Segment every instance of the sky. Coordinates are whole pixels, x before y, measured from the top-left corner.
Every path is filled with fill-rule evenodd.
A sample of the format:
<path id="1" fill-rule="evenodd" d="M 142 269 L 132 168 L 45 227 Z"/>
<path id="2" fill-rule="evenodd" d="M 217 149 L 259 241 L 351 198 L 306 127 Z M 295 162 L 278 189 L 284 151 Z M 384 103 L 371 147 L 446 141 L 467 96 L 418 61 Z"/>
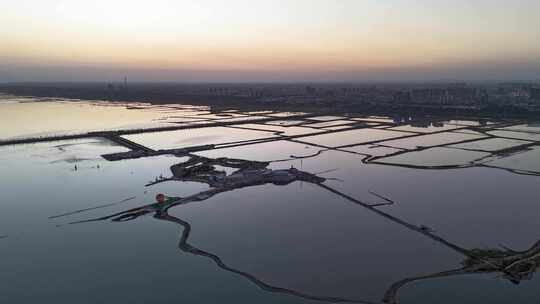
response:
<path id="1" fill-rule="evenodd" d="M 186 82 L 215 81 L 388 81 L 459 80 L 540 80 L 540 1 L 535 0 L 295 0 L 83 0 L 0 0 L 0 82 L 19 81 L 110 81 L 127 75 L 134 81 L 182 81 Z"/>

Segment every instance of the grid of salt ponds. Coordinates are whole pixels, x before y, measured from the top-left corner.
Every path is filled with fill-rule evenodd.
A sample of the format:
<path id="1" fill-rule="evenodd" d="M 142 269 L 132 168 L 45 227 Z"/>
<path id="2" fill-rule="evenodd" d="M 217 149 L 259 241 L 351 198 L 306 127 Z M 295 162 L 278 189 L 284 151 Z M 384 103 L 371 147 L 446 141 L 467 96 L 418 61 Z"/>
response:
<path id="1" fill-rule="evenodd" d="M 479 135 L 483 135 L 482 133 L 472 130 L 465 129 L 461 130 L 462 129 L 458 130 L 454 130 L 449 132 L 460 134 L 466 134 Z"/>
<path id="2" fill-rule="evenodd" d="M 450 146 L 450 147 L 457 148 L 479 150 L 487 151 L 489 152 L 496 151 L 504 149 L 511 148 L 532 143 L 528 141 L 500 138 L 491 138 L 489 139 L 481 140 L 472 142 L 464 143 Z"/>
<path id="3" fill-rule="evenodd" d="M 369 155 L 376 156 L 383 156 L 392 154 L 403 150 L 399 149 L 384 147 L 373 145 L 358 145 L 360 146 L 356 146 L 339 149 L 342 150 L 352 152 Z"/>
<path id="4" fill-rule="evenodd" d="M 502 131 L 496 130 L 498 131 L 490 131 L 486 133 L 497 136 L 510 138 L 517 139 L 535 141 L 540 141 L 540 132 L 539 134 L 533 133 L 520 132 L 508 131 Z"/>
<path id="5" fill-rule="evenodd" d="M 213 158 L 226 157 L 243 159 L 255 161 L 271 161 L 289 159 L 293 155 L 297 157 L 315 154 L 322 149 L 313 146 L 287 141 L 273 141 L 275 142 L 260 143 L 258 144 L 227 148 L 203 151 L 203 152 L 194 153 L 198 155 Z"/>
<path id="6" fill-rule="evenodd" d="M 164 117 L 165 121 L 170 122 L 193 122 L 204 121 L 208 121 L 208 120 L 197 118 L 184 117 L 182 116 L 174 115 L 172 116 Z"/>
<path id="7" fill-rule="evenodd" d="M 222 115 L 214 114 L 200 114 L 190 115 L 190 117 L 198 118 L 203 119 L 207 119 L 218 120 L 235 118 L 242 117 L 246 117 L 248 116 L 239 114 L 231 113 L 227 113 L 225 114 L 220 114 Z"/>
<path id="8" fill-rule="evenodd" d="M 478 121 L 460 120 L 451 120 L 446 122 L 447 124 L 461 126 L 480 126 L 480 124 Z"/>
<path id="9" fill-rule="evenodd" d="M 338 116 L 318 116 L 316 117 L 312 117 L 308 118 L 311 120 L 322 121 L 328 121 L 344 119 L 346 117 Z"/>
<path id="10" fill-rule="evenodd" d="M 401 139 L 388 141 L 383 144 L 394 147 L 409 149 L 415 149 L 418 147 L 426 147 L 442 145 L 455 143 L 468 140 L 485 138 L 486 136 L 481 135 L 465 134 L 449 132 L 444 133 L 431 134 Z"/>
<path id="11" fill-rule="evenodd" d="M 524 125 L 519 125 L 508 127 L 502 128 L 502 130 L 516 131 L 527 132 L 538 134 L 540 134 L 540 124 L 522 124 Z"/>
<path id="12" fill-rule="evenodd" d="M 303 115 L 307 113 L 299 112 L 279 112 L 277 113 L 265 114 L 266 116 L 275 117 L 288 117 L 292 116 Z"/>
<path id="13" fill-rule="evenodd" d="M 404 131 L 420 133 L 429 133 L 436 132 L 453 130 L 455 129 L 462 128 L 462 126 L 451 125 L 449 124 L 444 124 L 443 126 L 439 127 L 438 127 L 431 125 L 427 127 L 417 127 L 410 125 L 401 126 L 397 127 L 389 128 L 389 130 Z"/>
<path id="14" fill-rule="evenodd" d="M 263 124 L 243 124 L 234 127 L 261 130 L 275 132 L 280 132 L 280 135 L 290 136 L 301 135 L 313 134 L 315 133 L 324 132 L 324 130 L 318 130 L 310 128 L 292 126 L 290 127 L 279 126 Z"/>
<path id="15" fill-rule="evenodd" d="M 328 121 L 316 123 L 305 124 L 304 126 L 307 126 L 316 128 L 320 128 L 338 126 L 347 125 L 355 123 L 356 122 L 345 120 L 331 120 L 333 121 Z"/>
<path id="16" fill-rule="evenodd" d="M 127 139 L 156 150 L 182 148 L 193 146 L 216 144 L 221 144 L 234 142 L 247 141 L 273 137 L 277 137 L 272 132 L 247 130 L 223 127 L 206 127 L 208 128 L 188 129 L 175 131 L 148 133 L 122 136 Z"/>
<path id="17" fill-rule="evenodd" d="M 253 115 L 260 115 L 275 114 L 274 111 L 271 111 L 267 110 L 265 111 L 255 111 L 245 112 L 246 114 Z"/>
<path id="18" fill-rule="evenodd" d="M 268 117 L 260 116 L 239 116 L 237 117 L 225 118 L 218 120 L 221 122 L 243 122 L 250 121 L 267 118 Z"/>
<path id="19" fill-rule="evenodd" d="M 275 121 L 270 121 L 265 123 L 265 124 L 270 125 L 289 126 L 292 126 L 301 124 L 305 122 L 304 120 L 279 120 Z"/>
<path id="20" fill-rule="evenodd" d="M 522 153 L 518 153 L 508 156 L 502 158 L 498 158 L 486 164 L 489 165 L 515 170 L 529 171 L 536 172 L 540 172 L 540 147 L 537 146 L 533 148 Z"/>
<path id="21" fill-rule="evenodd" d="M 333 133 L 304 137 L 298 139 L 303 142 L 311 143 L 329 147 L 338 147 L 357 144 L 367 143 L 372 141 L 385 140 L 409 135 L 411 133 L 373 129 L 356 129 Z"/>
<path id="22" fill-rule="evenodd" d="M 338 125 L 340 126 L 336 126 L 324 127 L 325 130 L 337 131 L 338 130 L 348 129 L 352 127 L 349 125 Z"/>
<path id="23" fill-rule="evenodd" d="M 445 148 L 432 148 L 426 150 L 410 152 L 394 156 L 378 159 L 376 163 L 419 166 L 424 166 L 428 167 L 433 166 L 460 166 L 467 165 L 490 155 L 489 153 L 468 151 Z"/>
<path id="24" fill-rule="evenodd" d="M 352 120 L 359 121 L 375 122 L 386 123 L 394 123 L 394 120 L 389 118 L 384 117 L 380 117 L 371 116 L 367 117 L 359 117 L 351 118 Z"/>

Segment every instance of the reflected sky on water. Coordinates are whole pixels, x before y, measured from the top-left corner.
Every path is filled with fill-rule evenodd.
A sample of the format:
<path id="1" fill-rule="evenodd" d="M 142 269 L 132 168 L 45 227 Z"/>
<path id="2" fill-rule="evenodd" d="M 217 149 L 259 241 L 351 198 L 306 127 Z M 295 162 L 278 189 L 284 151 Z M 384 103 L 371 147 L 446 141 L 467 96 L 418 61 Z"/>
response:
<path id="1" fill-rule="evenodd" d="M 32 303 L 38 301 L 61 303 L 94 303 L 98 302 L 167 303 L 174 301 L 190 303 L 316 303 L 305 298 L 264 289 L 242 276 L 218 265 L 214 259 L 192 253 L 196 248 L 220 259 L 226 266 L 254 277 L 272 286 L 316 296 L 355 299 L 380 303 L 389 286 L 403 279 L 459 268 L 466 257 L 421 232 L 432 233 L 457 246 L 468 249 L 509 247 L 514 250 L 527 250 L 538 240 L 538 176 L 530 174 L 540 162 L 537 145 L 491 156 L 492 152 L 531 144 L 518 139 L 491 139 L 455 144 L 456 140 L 482 138 L 488 134 L 511 131 L 444 129 L 451 133 L 428 135 L 434 148 L 416 150 L 417 142 L 426 143 L 423 139 L 393 139 L 411 133 L 382 130 L 358 130 L 312 136 L 310 131 L 325 132 L 320 122 L 364 119 L 390 123 L 388 119 L 372 117 L 326 117 L 304 120 L 302 126 L 280 134 L 299 137 L 243 146 L 222 148 L 195 153 L 211 159 L 228 158 L 257 161 L 273 161 L 267 165 L 269 170 L 286 170 L 293 167 L 325 178 L 324 185 L 355 200 L 371 204 L 381 203 L 381 195 L 392 200 L 394 204 L 375 208 L 419 229 L 415 231 L 314 183 L 299 180 L 286 184 L 255 184 L 224 192 L 191 204 L 175 206 L 168 210 L 168 215 L 190 224 L 189 247 L 180 246 L 185 226 L 146 215 L 127 222 L 98 221 L 73 225 L 69 223 L 108 215 L 153 203 L 157 192 L 174 197 L 189 197 L 212 189 L 208 184 L 173 180 L 150 186 L 145 185 L 172 176 L 171 166 L 187 161 L 187 157 L 169 155 L 109 162 L 100 155 L 129 150 L 103 138 L 94 138 L 0 147 L 0 237 L 0 270 L 0 298 L 7 303 Z M 400 303 L 536 303 L 540 300 L 537 277 L 515 285 L 493 272 L 424 280 L 403 287 L 399 293 Z M 279 136 L 280 129 L 269 123 L 236 129 L 226 127 L 201 130 L 201 134 L 232 141 Z M 138 123 L 151 123 L 156 110 L 128 110 L 124 107 L 107 107 L 114 111 L 129 111 L 127 120 L 120 116 L 112 127 Z M 198 140 L 163 133 L 161 137 L 143 136 L 157 145 L 162 138 L 164 147 L 201 144 Z M 24 122 L 28 114 L 10 109 L 11 120 L 0 119 L 1 126 L 12 124 L 3 139 L 26 132 L 19 131 L 13 121 Z M 49 130 L 46 120 L 37 120 L 29 133 L 58 131 L 63 128 Z M 405 145 L 369 144 L 378 139 L 398 140 Z M 538 128 L 518 124 L 511 132 L 534 131 Z M 230 175 L 238 169 L 216 167 Z M 71 107 L 70 103 L 53 103 L 57 108 Z M 46 108 L 52 104 L 47 102 L 33 105 Z M 94 126 L 81 122 L 80 130 Z M 2 107 L 21 104 L 7 101 Z M 481 132 L 477 136 L 460 131 Z M 333 147 L 353 144 L 340 150 Z M 422 134 L 441 130 L 422 130 Z M 78 120 L 76 112 L 69 120 Z M 477 125 L 473 121 L 459 125 Z"/>

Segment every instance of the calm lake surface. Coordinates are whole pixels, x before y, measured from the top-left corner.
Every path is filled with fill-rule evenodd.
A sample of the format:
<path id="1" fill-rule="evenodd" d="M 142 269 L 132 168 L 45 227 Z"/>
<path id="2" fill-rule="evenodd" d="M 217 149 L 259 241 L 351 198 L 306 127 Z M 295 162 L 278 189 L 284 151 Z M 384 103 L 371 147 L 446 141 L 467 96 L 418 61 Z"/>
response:
<path id="1" fill-rule="evenodd" d="M 540 181 L 540 124 L 524 121 L 481 121 L 459 117 L 439 119 L 348 116 L 311 116 L 304 113 L 214 113 L 203 107 L 132 105 L 1 96 L 0 101 L 0 141 L 65 134 L 82 136 L 75 139 L 0 146 L 0 302 L 5 303 L 322 303 L 339 302 L 380 303 L 384 301 L 406 303 L 540 303 L 540 282 L 535 275 L 540 249 L 533 246 L 539 241 Z M 130 152 L 131 148 L 110 138 L 80 135 L 86 132 L 168 127 L 179 129 L 117 136 L 154 150 L 217 145 L 188 155 L 162 153 L 156 156 L 107 161 L 101 155 Z M 130 209 L 153 204 L 158 193 L 188 201 L 163 208 Z M 180 176 L 182 164 L 194 160 L 204 164 Z M 512 259 L 513 265 L 498 261 L 515 258 L 522 251 L 521 259 Z"/>

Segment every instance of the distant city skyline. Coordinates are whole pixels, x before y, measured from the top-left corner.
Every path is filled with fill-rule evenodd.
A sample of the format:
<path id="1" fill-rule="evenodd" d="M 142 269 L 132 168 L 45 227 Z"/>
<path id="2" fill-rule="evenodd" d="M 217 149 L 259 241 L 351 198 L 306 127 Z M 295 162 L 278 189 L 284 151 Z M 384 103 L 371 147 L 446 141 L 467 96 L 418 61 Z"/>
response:
<path id="1" fill-rule="evenodd" d="M 532 0 L 475 0 L 438 1 L 416 0 L 363 1 L 353 0 L 269 0 L 251 1 L 243 0 L 155 1 L 5 0 L 0 3 L 0 82 L 19 81 L 105 81 L 120 80 L 127 74 L 132 81 L 230 82 L 367 81 L 482 81 L 540 80 L 540 2 Z"/>

